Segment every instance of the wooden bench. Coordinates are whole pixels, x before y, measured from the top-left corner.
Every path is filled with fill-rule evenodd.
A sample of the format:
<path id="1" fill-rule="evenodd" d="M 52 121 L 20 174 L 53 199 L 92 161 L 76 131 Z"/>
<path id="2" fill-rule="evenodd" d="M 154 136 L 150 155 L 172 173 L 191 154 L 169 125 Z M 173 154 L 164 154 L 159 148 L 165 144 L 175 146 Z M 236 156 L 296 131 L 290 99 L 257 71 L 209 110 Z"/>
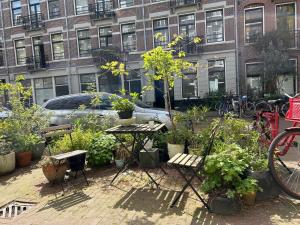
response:
<path id="1" fill-rule="evenodd" d="M 65 124 L 67 125 L 54 126 L 43 129 L 41 133 L 44 138 L 46 139 L 46 143 L 49 145 L 51 141 L 54 137 L 63 136 L 61 135 L 69 134 L 72 146 L 73 151 L 56 155 L 52 155 L 50 148 L 49 150 L 50 158 L 54 163 L 54 161 L 58 162 L 58 164 L 68 161 L 69 166 L 71 171 L 76 173 L 75 174 L 75 179 L 77 176 L 78 172 L 81 172 L 88 186 L 89 184 L 87 178 L 85 174 L 85 163 L 87 151 L 85 150 L 74 150 L 73 142 L 72 137 L 73 128 L 71 124 Z M 61 183 L 61 186 L 64 192 L 64 190 L 63 185 Z"/>

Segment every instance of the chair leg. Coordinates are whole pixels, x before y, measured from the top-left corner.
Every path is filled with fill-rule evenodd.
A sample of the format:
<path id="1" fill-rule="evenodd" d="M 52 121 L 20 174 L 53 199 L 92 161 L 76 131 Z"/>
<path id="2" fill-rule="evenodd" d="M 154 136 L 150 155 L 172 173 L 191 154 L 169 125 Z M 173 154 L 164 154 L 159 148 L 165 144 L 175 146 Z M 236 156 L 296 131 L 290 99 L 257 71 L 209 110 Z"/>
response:
<path id="1" fill-rule="evenodd" d="M 190 182 L 194 179 L 195 176 L 192 176 L 186 184 L 185 184 L 180 192 L 176 197 L 172 203 L 170 207 L 172 208 L 177 202 L 181 196 L 187 188 L 188 187 Z M 184 174 L 181 172 L 180 168 L 175 167 L 178 172 L 179 170 L 179 172 L 181 175 L 182 176 L 185 178 Z"/>
<path id="2" fill-rule="evenodd" d="M 189 181 L 179 169 L 178 170 L 187 183 L 187 185 L 191 187 L 194 192 L 201 201 L 205 206 L 209 211 L 210 209 L 208 205 L 200 195 L 197 191 L 192 185 L 191 183 L 192 179 L 189 179 Z M 192 176 L 192 178 L 196 177 L 194 176 L 196 175 Z"/>
<path id="3" fill-rule="evenodd" d="M 126 163 L 123 168 L 120 169 L 111 181 L 110 184 L 111 186 L 112 184 L 119 175 L 124 172 L 128 169 L 128 163 Z"/>
<path id="4" fill-rule="evenodd" d="M 89 186 L 89 182 L 88 181 L 85 173 L 84 170 L 81 170 L 82 175 L 83 175 L 85 180 L 87 184 L 87 186 Z"/>

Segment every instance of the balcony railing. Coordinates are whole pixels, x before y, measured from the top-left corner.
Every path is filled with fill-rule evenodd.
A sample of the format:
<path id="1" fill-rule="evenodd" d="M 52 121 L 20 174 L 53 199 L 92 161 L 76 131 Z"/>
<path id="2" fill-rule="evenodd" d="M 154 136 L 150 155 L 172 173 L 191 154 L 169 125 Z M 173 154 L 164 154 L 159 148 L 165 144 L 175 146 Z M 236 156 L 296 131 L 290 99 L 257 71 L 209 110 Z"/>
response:
<path id="1" fill-rule="evenodd" d="M 195 37 L 186 37 L 179 41 L 178 43 L 175 47 L 175 53 L 177 53 L 181 51 L 183 51 L 188 54 L 197 54 L 201 52 L 202 47 L 201 43 L 195 43 L 194 40 Z"/>
<path id="2" fill-rule="evenodd" d="M 27 57 L 26 60 L 26 64 L 28 71 L 32 72 L 46 69 L 47 67 L 48 69 L 47 58 L 44 54 L 43 56 L 35 56 Z"/>
<path id="3" fill-rule="evenodd" d="M 25 30 L 29 31 L 33 31 L 43 29 L 45 25 L 44 22 L 44 15 L 40 13 L 36 13 L 38 14 L 34 14 L 27 16 L 23 16 L 19 18 L 21 22 L 22 23 Z"/>
<path id="4" fill-rule="evenodd" d="M 94 61 L 97 65 L 103 65 L 108 62 L 115 61 L 120 61 L 122 57 L 122 53 L 120 49 L 121 48 L 110 46 L 106 47 L 105 47 L 94 49 L 92 49 L 92 54 Z"/>
<path id="5" fill-rule="evenodd" d="M 170 2 L 170 6 L 173 8 L 188 6 L 195 5 L 201 2 L 201 0 L 171 0 Z"/>
<path id="6" fill-rule="evenodd" d="M 114 15 L 114 10 L 112 1 L 108 0 L 106 1 L 102 1 L 98 2 L 95 4 L 89 4 L 89 11 L 91 19 L 96 20 L 98 20 L 108 18 L 112 18 Z"/>

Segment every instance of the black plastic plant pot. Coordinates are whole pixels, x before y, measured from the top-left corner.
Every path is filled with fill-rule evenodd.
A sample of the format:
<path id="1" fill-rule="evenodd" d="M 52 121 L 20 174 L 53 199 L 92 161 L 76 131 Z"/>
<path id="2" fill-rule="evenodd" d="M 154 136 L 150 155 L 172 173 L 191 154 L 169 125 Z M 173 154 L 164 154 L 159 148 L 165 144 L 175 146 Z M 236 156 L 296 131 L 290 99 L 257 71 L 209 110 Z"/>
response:
<path id="1" fill-rule="evenodd" d="M 118 114 L 120 119 L 128 119 L 132 118 L 133 112 L 134 111 L 120 111 L 122 112 L 118 112 Z"/>
<path id="2" fill-rule="evenodd" d="M 83 154 L 79 155 L 68 158 L 69 166 L 71 170 L 71 171 L 76 172 L 84 169 L 85 163 L 86 154 Z"/>
<path id="3" fill-rule="evenodd" d="M 228 198 L 220 196 L 215 196 L 217 197 L 210 197 L 209 202 L 210 211 L 217 214 L 224 215 L 230 215 L 235 214 L 241 211 L 241 202 L 239 199 L 235 198 Z"/>

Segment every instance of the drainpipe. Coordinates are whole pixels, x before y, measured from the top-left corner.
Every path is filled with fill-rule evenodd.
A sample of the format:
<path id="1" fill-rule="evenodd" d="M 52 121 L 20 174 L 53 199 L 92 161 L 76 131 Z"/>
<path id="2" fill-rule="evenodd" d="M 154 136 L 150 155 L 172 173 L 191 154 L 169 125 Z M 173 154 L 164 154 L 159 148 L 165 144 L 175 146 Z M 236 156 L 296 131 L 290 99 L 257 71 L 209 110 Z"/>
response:
<path id="1" fill-rule="evenodd" d="M 146 28 L 145 24 L 146 26 L 145 19 L 145 7 L 144 0 L 142 0 L 142 4 L 143 6 L 142 10 L 143 24 L 144 30 L 143 28 L 144 32 L 144 49 L 146 52 L 147 48 L 147 44 L 146 33 Z"/>
<path id="2" fill-rule="evenodd" d="M 239 68 L 239 50 L 238 33 L 238 0 L 235 0 L 235 7 L 234 5 L 235 11 L 235 55 L 236 73 L 236 89 L 237 95 L 240 95 L 240 85 Z"/>
<path id="3" fill-rule="evenodd" d="M 67 7 L 66 0 L 64 0 L 64 9 L 66 25 L 67 33 L 67 41 L 68 57 L 68 81 L 70 86 L 69 91 L 71 94 L 72 92 L 72 87 L 71 70 L 71 60 L 70 51 L 69 34 L 69 27 L 68 22 Z"/>
<path id="4" fill-rule="evenodd" d="M 0 4 L 1 8 L 1 20 L 2 28 L 3 40 L 3 44 L 5 60 L 5 66 L 7 69 L 7 73 L 9 83 L 10 81 L 9 70 L 9 66 L 8 62 L 7 53 L 6 43 L 5 32 L 4 19 L 2 7 L 2 0 Z"/>

